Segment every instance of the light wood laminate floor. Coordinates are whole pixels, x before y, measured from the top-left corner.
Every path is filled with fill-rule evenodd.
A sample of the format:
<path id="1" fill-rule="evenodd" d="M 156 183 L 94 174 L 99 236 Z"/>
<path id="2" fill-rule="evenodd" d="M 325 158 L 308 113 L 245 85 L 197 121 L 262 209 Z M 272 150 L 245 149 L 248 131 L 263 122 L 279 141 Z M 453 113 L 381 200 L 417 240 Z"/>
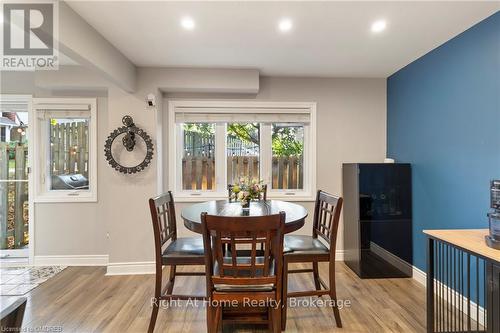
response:
<path id="1" fill-rule="evenodd" d="M 105 267 L 70 267 L 27 294 L 28 302 L 23 326 L 29 328 L 56 326 L 61 328 L 63 332 L 146 332 L 151 312 L 150 300 L 153 293 L 154 275 L 105 276 Z M 361 280 L 340 261 L 337 265 L 337 292 L 340 300 L 350 300 L 351 306 L 340 310 L 344 327 L 340 329 L 336 329 L 332 309 L 325 307 L 303 307 L 289 308 L 286 332 L 342 332 L 346 333 L 379 332 L 425 332 L 425 289 L 412 279 L 383 279 Z M 155 332 L 206 332 L 205 309 L 182 306 L 177 308 L 160 309 Z M 176 291 L 204 293 L 204 277 L 179 277 L 176 283 Z M 289 290 L 296 290 L 305 287 L 313 287 L 312 278 L 307 274 L 295 274 L 291 276 Z M 230 326 L 226 325 L 223 332 L 264 332 L 263 328 L 254 326 Z M 320 266 L 320 272 L 325 280 L 328 276 L 326 266 Z"/>

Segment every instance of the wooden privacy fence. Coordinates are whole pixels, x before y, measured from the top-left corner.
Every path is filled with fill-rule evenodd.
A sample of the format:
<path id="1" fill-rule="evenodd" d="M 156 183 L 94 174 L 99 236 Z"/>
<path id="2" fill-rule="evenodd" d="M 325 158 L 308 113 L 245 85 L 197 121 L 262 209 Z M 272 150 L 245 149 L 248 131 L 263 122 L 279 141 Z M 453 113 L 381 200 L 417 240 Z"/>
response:
<path id="1" fill-rule="evenodd" d="M 50 128 L 51 140 L 51 153 L 52 175 L 71 174 L 80 173 L 88 179 L 88 160 L 89 156 L 88 137 L 88 121 L 80 121 L 78 122 L 56 124 L 51 124 Z"/>
<path id="2" fill-rule="evenodd" d="M 214 159 L 200 156 L 195 157 L 187 156 L 182 159 L 182 175 L 183 189 L 188 190 L 211 190 L 215 188 L 215 168 Z"/>
<path id="3" fill-rule="evenodd" d="M 273 156 L 272 163 L 272 185 L 271 183 L 273 189 L 303 189 L 303 158 L 295 156 Z"/>
<path id="4" fill-rule="evenodd" d="M 28 184 L 27 163 L 28 149 L 26 145 L 20 143 L 10 147 L 7 143 L 0 143 L 0 242 L 0 249 L 15 248 L 23 248 L 28 242 Z"/>
<path id="5" fill-rule="evenodd" d="M 182 161 L 182 173 L 183 189 L 188 190 L 210 190 L 215 188 L 215 159 L 206 157 L 199 157 L 185 156 Z M 303 188 L 303 163 L 301 157 L 291 156 L 274 156 L 272 163 L 272 189 L 298 189 Z M 229 183 L 236 182 L 240 177 L 259 178 L 259 156 L 227 156 L 227 179 Z"/>
<path id="6" fill-rule="evenodd" d="M 227 156 L 227 180 L 229 184 L 233 183 L 238 182 L 239 178 L 244 177 L 251 179 L 259 179 L 259 156 Z"/>
<path id="7" fill-rule="evenodd" d="M 200 133 L 188 131 L 184 131 L 184 143 L 183 143 L 185 155 L 188 155 L 192 157 L 198 157 L 198 156 L 210 158 L 214 156 L 215 152 L 215 135 L 201 135 Z M 227 156 L 248 156 L 257 155 L 259 152 L 259 145 L 252 142 L 248 142 L 228 135 L 226 144 Z"/>

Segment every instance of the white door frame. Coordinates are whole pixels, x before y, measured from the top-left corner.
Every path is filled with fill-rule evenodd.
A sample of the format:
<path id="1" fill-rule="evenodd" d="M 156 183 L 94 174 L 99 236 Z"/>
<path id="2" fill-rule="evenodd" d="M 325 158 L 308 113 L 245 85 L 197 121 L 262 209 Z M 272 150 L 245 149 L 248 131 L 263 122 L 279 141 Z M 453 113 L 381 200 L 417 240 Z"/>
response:
<path id="1" fill-rule="evenodd" d="M 34 262 L 35 236 L 34 238 L 35 233 L 34 203 L 34 180 L 33 169 L 34 143 L 35 145 L 34 136 L 34 132 L 33 128 L 35 119 L 32 107 L 32 95 L 24 95 L 0 94 L 0 102 L 3 102 L 11 104 L 18 104 L 21 106 L 25 105 L 26 110 L 28 113 L 28 155 L 28 162 L 27 160 L 29 170 L 28 175 L 28 211 L 29 227 L 28 232 L 29 236 L 28 253 L 28 264 L 32 266 Z M 23 250 L 1 250 L 4 251 L 13 251 L 12 254 Z"/>

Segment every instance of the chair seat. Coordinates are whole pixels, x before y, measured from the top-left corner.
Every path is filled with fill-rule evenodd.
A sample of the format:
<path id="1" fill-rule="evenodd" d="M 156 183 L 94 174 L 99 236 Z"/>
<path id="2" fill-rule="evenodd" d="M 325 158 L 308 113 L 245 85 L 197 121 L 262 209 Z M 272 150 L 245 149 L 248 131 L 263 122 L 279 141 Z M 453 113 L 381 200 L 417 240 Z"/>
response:
<path id="1" fill-rule="evenodd" d="M 329 249 L 318 239 L 311 236 L 303 235 L 285 235 L 284 240 L 284 252 L 286 255 L 301 254 L 329 254 Z"/>
<path id="2" fill-rule="evenodd" d="M 201 237 L 187 237 L 183 238 L 179 238 L 171 242 L 163 252 L 162 256 L 164 263 L 168 257 L 199 257 L 204 258 L 204 250 L 203 241 Z"/>

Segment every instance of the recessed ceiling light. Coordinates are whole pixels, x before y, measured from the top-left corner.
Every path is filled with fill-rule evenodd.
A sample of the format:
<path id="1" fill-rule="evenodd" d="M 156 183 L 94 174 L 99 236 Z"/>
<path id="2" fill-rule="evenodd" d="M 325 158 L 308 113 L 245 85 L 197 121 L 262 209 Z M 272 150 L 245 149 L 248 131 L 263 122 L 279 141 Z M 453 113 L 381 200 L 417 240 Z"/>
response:
<path id="1" fill-rule="evenodd" d="M 279 23 L 278 27 L 281 32 L 287 32 L 291 30 L 293 26 L 292 21 L 289 19 L 282 19 Z"/>
<path id="2" fill-rule="evenodd" d="M 189 17 L 183 17 L 181 21 L 181 25 L 184 29 L 189 30 L 193 30 L 195 27 L 195 23 L 193 19 Z"/>
<path id="3" fill-rule="evenodd" d="M 385 20 L 380 20 L 376 21 L 372 24 L 371 29 L 372 32 L 377 33 L 384 31 L 386 28 L 387 24 Z"/>

